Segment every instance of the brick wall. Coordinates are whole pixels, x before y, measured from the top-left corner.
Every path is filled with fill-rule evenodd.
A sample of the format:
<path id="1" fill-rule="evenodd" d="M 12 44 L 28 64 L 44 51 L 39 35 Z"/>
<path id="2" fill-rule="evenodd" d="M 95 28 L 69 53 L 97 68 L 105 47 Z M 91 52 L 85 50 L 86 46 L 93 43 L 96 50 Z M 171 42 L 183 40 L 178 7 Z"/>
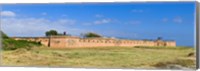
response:
<path id="1" fill-rule="evenodd" d="M 22 38 L 24 37 L 18 38 L 14 38 L 12 39 L 19 40 L 23 40 L 34 41 L 39 42 L 44 45 L 47 46 L 54 48 L 66 48 L 83 47 L 98 47 L 115 46 L 129 47 L 138 46 L 176 46 L 176 42 L 174 41 L 161 41 L 163 40 L 156 41 L 158 40 L 154 41 L 140 40 L 127 40 L 119 39 L 103 38 L 81 38 L 77 37 L 63 36 L 52 36 L 50 37 L 36 37 Z"/>

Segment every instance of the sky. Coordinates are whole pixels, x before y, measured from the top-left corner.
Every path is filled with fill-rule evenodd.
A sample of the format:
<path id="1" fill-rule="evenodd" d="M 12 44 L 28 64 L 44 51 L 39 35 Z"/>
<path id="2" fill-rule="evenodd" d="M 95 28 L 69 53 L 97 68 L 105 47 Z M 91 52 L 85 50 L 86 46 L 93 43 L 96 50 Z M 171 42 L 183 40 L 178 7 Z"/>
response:
<path id="1" fill-rule="evenodd" d="M 81 33 L 94 32 L 107 37 L 111 37 L 129 39 L 157 39 L 157 37 L 161 37 L 165 40 L 175 40 L 178 46 L 194 46 L 194 42 L 195 10 L 195 2 L 163 2 L 147 3 L 91 3 L 57 4 L 5 4 L 1 5 L 2 10 L 0 14 L 1 14 L 1 29 L 9 36 L 14 37 L 21 36 L 26 37 L 30 37 L 45 36 L 45 32 L 52 29 L 56 30 L 60 33 L 66 32 L 74 36 L 80 36 Z"/>

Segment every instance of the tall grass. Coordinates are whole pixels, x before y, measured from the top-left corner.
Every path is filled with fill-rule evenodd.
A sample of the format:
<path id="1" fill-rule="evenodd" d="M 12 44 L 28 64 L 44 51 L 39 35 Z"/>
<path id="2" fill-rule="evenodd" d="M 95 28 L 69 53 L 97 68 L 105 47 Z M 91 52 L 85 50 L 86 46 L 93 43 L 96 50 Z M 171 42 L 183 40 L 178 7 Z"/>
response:
<path id="1" fill-rule="evenodd" d="M 8 36 L 2 31 L 0 31 L 0 36 L 1 34 L 3 39 L 2 40 L 3 45 L 2 48 L 4 50 L 15 50 L 20 48 L 24 48 L 30 50 L 32 47 L 37 46 L 37 47 L 41 45 L 40 43 L 34 42 L 23 40 L 16 40 L 12 39 Z"/>
<path id="2" fill-rule="evenodd" d="M 187 59 L 188 57 L 187 58 L 188 53 L 194 52 L 194 48 L 181 48 L 183 49 L 163 48 L 158 49 L 152 48 L 145 48 L 125 47 L 99 47 L 94 48 L 67 48 L 63 49 L 39 48 L 33 49 L 29 51 L 25 50 L 19 51 L 21 50 L 9 51 L 4 51 L 3 54 L 3 65 L 12 66 L 43 66 L 64 67 L 83 67 L 104 68 L 158 68 L 162 67 L 167 68 L 165 67 L 169 64 L 174 64 L 179 65 L 190 68 L 195 68 L 195 63 L 194 65 L 195 60 Z"/>
<path id="3" fill-rule="evenodd" d="M 39 46 L 42 44 L 35 42 L 34 42 L 23 40 L 16 40 L 8 38 L 9 39 L 3 39 L 3 50 L 15 50 L 19 48 L 22 48 L 29 49 L 35 46 Z"/>

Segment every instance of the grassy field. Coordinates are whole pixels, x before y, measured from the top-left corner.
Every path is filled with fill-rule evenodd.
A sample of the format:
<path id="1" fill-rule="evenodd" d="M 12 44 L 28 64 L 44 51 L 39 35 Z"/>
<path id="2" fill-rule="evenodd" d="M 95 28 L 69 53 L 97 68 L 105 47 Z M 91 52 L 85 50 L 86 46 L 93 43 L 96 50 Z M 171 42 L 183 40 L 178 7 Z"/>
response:
<path id="1" fill-rule="evenodd" d="M 39 47 L 37 48 L 33 48 L 29 50 L 24 49 L 10 50 L 3 51 L 3 66 L 37 66 L 35 67 L 42 66 L 63 67 L 75 67 L 102 68 L 150 68 L 173 68 L 173 66 L 171 67 L 169 66 L 172 65 L 177 65 L 182 67 L 194 69 L 195 67 L 195 56 L 188 56 L 188 54 L 193 53 L 194 53 L 194 48 L 190 48 L 180 47 L 174 48 L 168 47 L 170 48 L 160 47 L 107 47 L 101 48 L 103 47 L 95 48 L 71 48 L 59 49 L 55 49 L 44 47 Z"/>

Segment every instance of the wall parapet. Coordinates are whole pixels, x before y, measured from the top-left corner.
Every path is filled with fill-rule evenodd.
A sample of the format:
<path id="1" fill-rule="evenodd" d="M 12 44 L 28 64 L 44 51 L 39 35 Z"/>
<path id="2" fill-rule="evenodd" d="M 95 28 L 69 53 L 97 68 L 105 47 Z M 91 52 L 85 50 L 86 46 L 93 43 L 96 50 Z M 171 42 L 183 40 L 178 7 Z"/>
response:
<path id="1" fill-rule="evenodd" d="M 103 38 L 82 38 L 71 36 L 52 36 L 48 37 L 12 37 L 13 39 L 18 40 L 25 40 L 29 41 L 42 42 L 40 43 L 46 46 L 58 48 L 63 47 L 61 48 L 74 47 L 98 47 L 105 46 L 103 47 L 108 46 L 124 46 L 128 47 L 141 46 L 176 46 L 176 42 L 175 41 L 171 41 L 155 40 L 129 40 L 123 39 Z"/>

